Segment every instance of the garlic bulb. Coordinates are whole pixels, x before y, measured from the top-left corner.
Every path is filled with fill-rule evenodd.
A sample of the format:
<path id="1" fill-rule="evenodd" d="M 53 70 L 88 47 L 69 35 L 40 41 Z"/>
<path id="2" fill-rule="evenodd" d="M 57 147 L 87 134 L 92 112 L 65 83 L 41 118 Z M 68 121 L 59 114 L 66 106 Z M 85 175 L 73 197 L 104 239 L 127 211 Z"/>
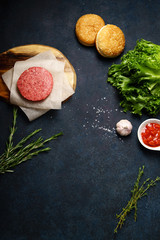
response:
<path id="1" fill-rule="evenodd" d="M 117 133 L 121 135 L 122 136 L 126 136 L 130 134 L 132 130 L 132 126 L 131 122 L 125 119 L 123 119 L 119 121 L 116 125 L 116 129 Z"/>

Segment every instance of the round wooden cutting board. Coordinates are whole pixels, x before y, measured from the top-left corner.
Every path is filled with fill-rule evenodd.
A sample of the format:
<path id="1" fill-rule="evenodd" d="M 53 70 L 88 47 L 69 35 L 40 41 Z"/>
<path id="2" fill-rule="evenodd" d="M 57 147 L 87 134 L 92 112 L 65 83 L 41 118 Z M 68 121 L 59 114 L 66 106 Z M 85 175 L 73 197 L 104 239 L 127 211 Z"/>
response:
<path id="1" fill-rule="evenodd" d="M 69 61 L 60 51 L 55 48 L 49 46 L 37 44 L 31 44 L 29 45 L 25 45 L 16 47 L 8 50 L 2 53 L 0 53 L 0 98 L 4 100 L 9 102 L 9 99 L 10 93 L 2 78 L 2 74 L 4 73 L 13 67 L 16 61 L 18 61 L 25 60 L 34 56 L 38 54 L 39 53 L 46 51 L 51 50 L 55 56 L 57 60 L 64 62 L 65 62 L 64 73 L 65 71 L 66 77 L 67 77 L 70 84 L 75 91 L 76 87 L 76 82 L 77 80 L 76 73 L 73 67 Z"/>

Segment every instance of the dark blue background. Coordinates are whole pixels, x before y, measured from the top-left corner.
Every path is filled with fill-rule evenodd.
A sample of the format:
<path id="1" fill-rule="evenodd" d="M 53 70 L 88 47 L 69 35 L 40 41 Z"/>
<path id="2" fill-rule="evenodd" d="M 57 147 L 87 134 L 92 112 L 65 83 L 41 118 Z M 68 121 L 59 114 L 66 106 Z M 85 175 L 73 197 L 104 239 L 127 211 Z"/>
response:
<path id="1" fill-rule="evenodd" d="M 145 171 L 142 181 L 149 177 L 155 179 L 160 173 L 160 153 L 147 150 L 140 145 L 137 138 L 137 130 L 140 123 L 149 117 L 144 114 L 141 118 L 128 113 L 124 113 L 119 105 L 120 100 L 116 90 L 110 84 L 106 83 L 108 69 L 112 63 L 120 63 L 120 57 L 111 60 L 102 58 L 97 52 L 95 47 L 84 47 L 77 41 L 74 30 L 76 22 L 82 14 L 93 13 L 100 15 L 106 23 L 115 24 L 123 30 L 126 38 L 126 45 L 124 53 L 134 48 L 137 40 L 143 38 L 160 45 L 160 2 L 148 0 L 135 1 L 121 0 L 78 0 L 53 0 L 37 1 L 17 0 L 13 1 L 3 0 L 0 4 L 0 53 L 14 47 L 26 44 L 43 44 L 57 48 L 66 56 L 75 68 L 77 75 L 77 85 L 76 92 L 70 100 L 63 104 L 62 110 L 58 111 L 53 110 L 33 122 L 29 122 L 21 110 L 18 111 L 17 130 L 15 137 L 15 142 L 19 140 L 37 128 L 43 129 L 40 135 L 46 138 L 63 130 L 64 136 L 55 141 L 48 144 L 52 149 L 49 153 L 42 154 L 27 162 L 15 168 L 15 173 L 0 175 L 0 240 L 109 240 L 113 239 L 122 240 L 160 240 L 160 184 L 150 190 L 147 197 L 145 197 L 138 202 L 138 219 L 135 223 L 133 211 L 127 218 L 125 224 L 115 237 L 114 232 L 117 222 L 115 215 L 120 212 L 130 198 L 130 192 L 137 177 L 139 167 L 145 164 Z M 12 123 L 13 106 L 1 101 L 0 106 L 0 153 L 3 153 L 9 133 L 9 127 Z M 115 131 L 116 123 L 124 117 L 133 123 L 133 130 L 131 135 L 125 138 L 118 137 Z"/>

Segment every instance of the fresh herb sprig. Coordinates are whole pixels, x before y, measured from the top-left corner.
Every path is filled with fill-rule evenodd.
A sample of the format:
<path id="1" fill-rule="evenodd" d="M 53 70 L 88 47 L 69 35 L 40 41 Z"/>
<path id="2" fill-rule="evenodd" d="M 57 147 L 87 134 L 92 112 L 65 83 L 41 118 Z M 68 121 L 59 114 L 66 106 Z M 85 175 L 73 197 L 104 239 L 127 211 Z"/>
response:
<path id="1" fill-rule="evenodd" d="M 33 141 L 27 145 L 24 145 L 28 140 L 36 134 L 42 130 L 38 129 L 34 131 L 27 136 L 23 138 L 14 146 L 13 141 L 13 137 L 16 131 L 17 110 L 17 108 L 14 108 L 13 111 L 13 124 L 11 128 L 10 129 L 10 133 L 7 144 L 6 145 L 6 149 L 4 153 L 0 156 L 0 173 L 13 172 L 13 168 L 21 163 L 26 161 L 30 159 L 34 156 L 39 154 L 39 153 L 48 151 L 51 149 L 48 147 L 43 147 L 46 143 L 56 139 L 64 133 L 61 132 L 52 136 L 44 141 L 42 137 L 40 137 L 36 140 Z"/>
<path id="2" fill-rule="evenodd" d="M 131 192 L 131 198 L 128 202 L 128 203 L 125 208 L 123 208 L 121 213 L 116 215 L 116 216 L 119 220 L 119 221 L 115 229 L 114 228 L 114 233 L 117 233 L 118 228 L 121 228 L 123 225 L 125 221 L 127 216 L 133 209 L 135 210 L 134 215 L 134 219 L 136 222 L 137 218 L 137 201 L 143 197 L 147 195 L 147 190 L 151 187 L 155 186 L 157 181 L 160 181 L 160 177 L 157 176 L 155 180 L 150 180 L 150 178 L 148 178 L 144 181 L 142 185 L 140 187 L 139 184 L 140 180 L 144 172 L 144 166 L 142 166 L 142 169 L 140 166 L 138 176 L 136 182 L 135 182 L 133 190 Z"/>

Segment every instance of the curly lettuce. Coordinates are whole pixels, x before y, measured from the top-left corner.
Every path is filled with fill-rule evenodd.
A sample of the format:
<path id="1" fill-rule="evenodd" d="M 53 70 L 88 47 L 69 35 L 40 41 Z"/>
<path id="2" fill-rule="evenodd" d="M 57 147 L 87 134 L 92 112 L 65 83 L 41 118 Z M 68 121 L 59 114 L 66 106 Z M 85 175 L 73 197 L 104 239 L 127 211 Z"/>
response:
<path id="1" fill-rule="evenodd" d="M 134 49 L 129 51 L 124 55 L 122 56 L 120 64 L 114 64 L 109 68 L 108 75 L 108 79 L 107 81 L 117 88 L 122 98 L 120 104 L 122 107 L 124 112 L 130 111 L 131 113 L 140 115 L 141 116 L 143 112 L 146 112 L 147 114 L 155 116 L 160 112 L 160 46 L 148 41 L 142 39 L 138 41 Z"/>

